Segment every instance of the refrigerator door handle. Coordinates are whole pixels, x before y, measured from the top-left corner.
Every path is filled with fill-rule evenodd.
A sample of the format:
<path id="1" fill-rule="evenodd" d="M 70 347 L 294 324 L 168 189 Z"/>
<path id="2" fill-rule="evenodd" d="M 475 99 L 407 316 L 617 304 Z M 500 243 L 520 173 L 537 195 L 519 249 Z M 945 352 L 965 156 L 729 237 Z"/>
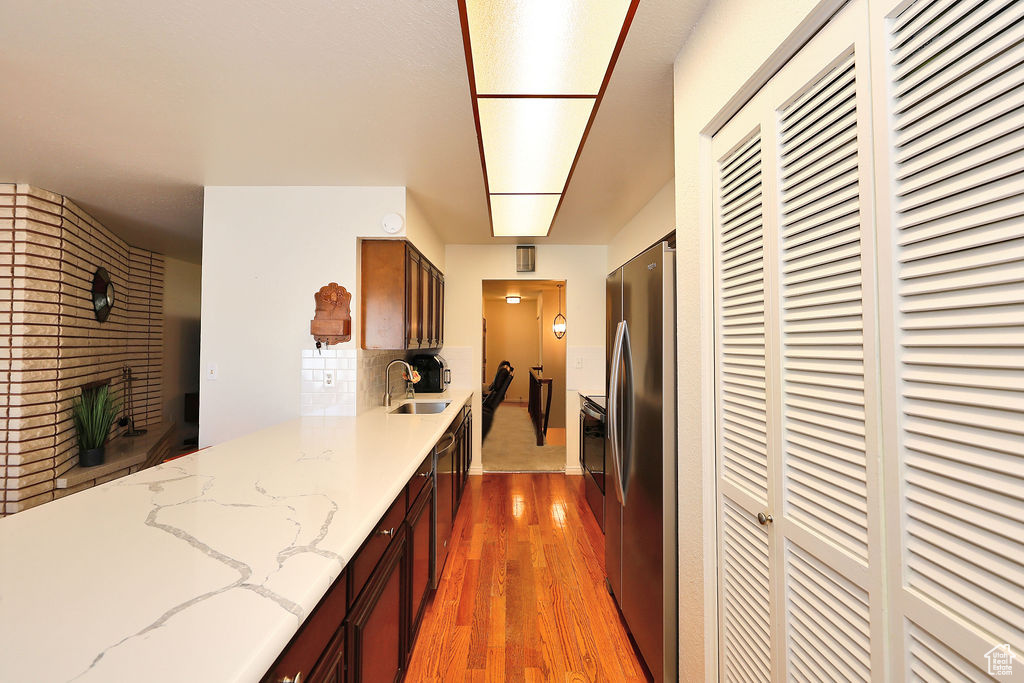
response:
<path id="1" fill-rule="evenodd" d="M 617 434 L 622 442 L 619 455 L 621 477 L 622 503 L 625 505 L 629 489 L 629 483 L 634 473 L 635 465 L 635 460 L 633 452 L 633 436 L 635 420 L 635 402 L 633 364 L 628 322 L 622 321 L 622 338 L 620 342 L 620 360 L 623 364 L 624 370 L 623 394 L 625 401 L 624 411 L 619 407 L 622 414 L 620 419 L 622 434 Z"/>
<path id="2" fill-rule="evenodd" d="M 614 479 L 616 483 L 615 489 L 617 498 L 620 504 L 624 504 L 625 494 L 622 481 L 623 471 L 621 464 L 621 459 L 619 437 L 620 420 L 618 395 L 622 354 L 623 337 L 625 330 L 625 321 L 620 321 L 617 326 L 611 361 L 611 376 L 609 386 L 608 409 L 608 425 L 612 454 L 612 462 L 615 473 Z"/>

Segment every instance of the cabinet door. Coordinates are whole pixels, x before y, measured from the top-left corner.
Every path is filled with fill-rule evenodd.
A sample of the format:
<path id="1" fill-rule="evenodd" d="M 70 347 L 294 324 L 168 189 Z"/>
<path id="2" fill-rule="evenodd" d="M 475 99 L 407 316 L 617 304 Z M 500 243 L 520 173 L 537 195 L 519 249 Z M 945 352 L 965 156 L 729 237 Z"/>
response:
<path id="1" fill-rule="evenodd" d="M 430 552 L 433 528 L 431 516 L 434 491 L 432 483 L 428 481 L 410 510 L 408 517 L 408 552 L 410 607 L 410 616 L 407 640 L 407 652 L 411 653 L 420 622 L 430 594 Z"/>
<path id="2" fill-rule="evenodd" d="M 345 628 L 342 626 L 331 641 L 320 660 L 310 674 L 308 683 L 345 683 Z M 294 678 L 290 680 L 300 681 L 306 679 Z M 274 679 L 278 681 L 288 679 Z"/>
<path id="3" fill-rule="evenodd" d="M 350 614 L 346 629 L 347 645 L 348 683 L 398 681 L 402 676 L 405 658 L 404 632 L 406 596 L 404 581 L 404 566 L 407 550 L 405 525 L 399 529 Z"/>
<path id="4" fill-rule="evenodd" d="M 432 288 L 431 297 L 431 308 L 432 346 L 436 348 L 442 346 L 443 342 L 443 278 L 440 273 L 436 268 L 431 268 L 431 275 Z"/>
<path id="5" fill-rule="evenodd" d="M 469 471 L 472 463 L 473 455 L 473 416 L 471 410 L 467 409 L 466 426 L 466 435 L 465 433 L 466 445 L 465 478 L 468 484 Z"/>
<path id="6" fill-rule="evenodd" d="M 406 271 L 407 290 L 406 295 L 406 328 L 407 332 L 406 343 L 406 348 L 419 348 L 422 337 L 422 280 L 420 264 L 421 260 L 419 254 L 411 248 L 407 248 Z"/>
<path id="7" fill-rule="evenodd" d="M 420 314 L 420 348 L 427 348 L 431 346 L 430 321 L 431 297 L 430 299 L 431 287 L 430 266 L 428 261 L 421 257 L 419 263 L 419 279 L 420 283 L 419 288 L 420 304 L 419 308 Z"/>
<path id="8" fill-rule="evenodd" d="M 469 430 L 470 419 L 468 414 L 463 420 L 457 434 L 457 451 L 456 461 L 457 465 L 455 486 L 456 488 L 456 511 L 461 501 L 466 486 L 470 456 L 470 428 Z"/>
<path id="9" fill-rule="evenodd" d="M 438 312 L 437 316 L 438 324 L 437 338 L 439 347 L 443 346 L 444 340 L 444 295 L 445 287 L 443 274 L 438 273 L 437 290 L 437 308 Z"/>
<path id="10" fill-rule="evenodd" d="M 285 680 L 303 678 L 314 673 L 325 671 L 330 666 L 324 664 L 325 660 L 340 657 L 339 648 L 343 649 L 343 640 L 339 646 L 334 642 L 341 636 L 341 626 L 345 618 L 348 603 L 347 592 L 349 570 L 346 568 L 308 618 L 263 679 L 264 683 L 278 683 Z M 315 680 L 334 680 L 329 677 Z"/>
<path id="11" fill-rule="evenodd" d="M 435 317 L 436 313 L 435 290 L 435 283 L 432 267 L 424 261 L 424 298 L 425 302 L 424 313 L 424 319 L 425 331 L 424 336 L 427 347 L 432 348 L 436 347 L 436 333 Z"/>

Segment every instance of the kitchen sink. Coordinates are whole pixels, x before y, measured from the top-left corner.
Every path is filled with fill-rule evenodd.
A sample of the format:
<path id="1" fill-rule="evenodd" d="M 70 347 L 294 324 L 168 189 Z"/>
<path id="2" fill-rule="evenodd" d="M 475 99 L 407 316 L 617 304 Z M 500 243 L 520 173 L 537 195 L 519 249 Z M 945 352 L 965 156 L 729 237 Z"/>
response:
<path id="1" fill-rule="evenodd" d="M 413 402 L 405 403 L 389 411 L 389 414 L 435 414 L 443 412 L 451 402 L 449 401 L 421 401 L 419 402 Z"/>

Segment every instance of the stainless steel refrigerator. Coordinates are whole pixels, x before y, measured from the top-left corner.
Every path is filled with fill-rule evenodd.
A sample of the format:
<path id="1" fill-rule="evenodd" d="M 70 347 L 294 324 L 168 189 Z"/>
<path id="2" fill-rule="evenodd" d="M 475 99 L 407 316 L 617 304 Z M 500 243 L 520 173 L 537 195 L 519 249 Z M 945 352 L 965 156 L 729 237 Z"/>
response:
<path id="1" fill-rule="evenodd" d="M 675 305 L 675 252 L 664 242 L 644 252 L 607 277 L 607 384 L 606 567 L 609 587 L 655 681 L 672 681 L 677 678 L 678 586 L 677 535 Z"/>

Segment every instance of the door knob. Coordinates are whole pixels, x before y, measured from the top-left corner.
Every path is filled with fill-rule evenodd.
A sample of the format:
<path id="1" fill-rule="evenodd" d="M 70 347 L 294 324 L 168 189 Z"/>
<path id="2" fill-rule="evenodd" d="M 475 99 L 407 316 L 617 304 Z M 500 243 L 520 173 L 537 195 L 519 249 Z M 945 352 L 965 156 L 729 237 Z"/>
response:
<path id="1" fill-rule="evenodd" d="M 382 529 L 377 533 L 381 536 L 394 536 L 395 532 L 395 530 L 393 527 L 389 529 Z"/>
<path id="2" fill-rule="evenodd" d="M 773 518 L 771 514 L 767 514 L 763 512 L 759 512 L 757 516 L 758 522 L 762 525 L 766 525 L 773 522 Z"/>

